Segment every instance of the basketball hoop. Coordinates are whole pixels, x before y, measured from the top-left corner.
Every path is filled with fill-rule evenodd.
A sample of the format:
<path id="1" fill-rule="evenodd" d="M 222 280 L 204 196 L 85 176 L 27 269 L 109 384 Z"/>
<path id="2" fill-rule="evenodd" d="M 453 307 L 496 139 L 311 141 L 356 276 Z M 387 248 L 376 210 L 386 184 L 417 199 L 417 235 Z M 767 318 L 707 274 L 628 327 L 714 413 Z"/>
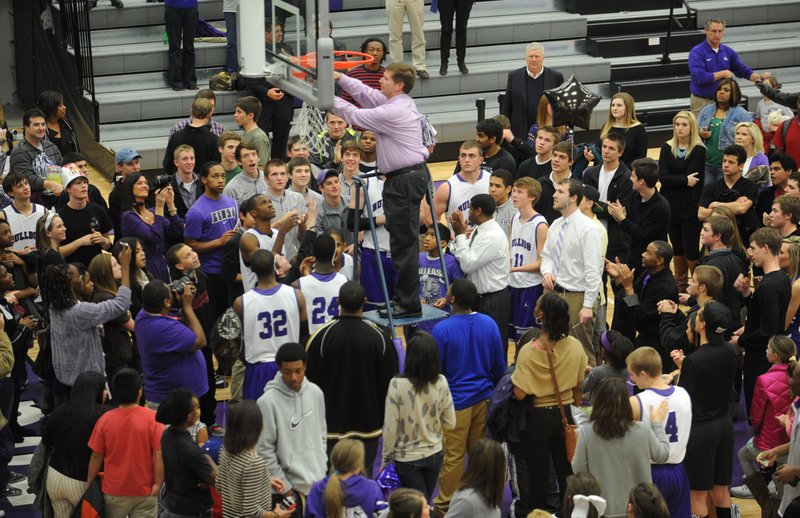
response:
<path id="1" fill-rule="evenodd" d="M 325 150 L 321 149 L 322 140 L 315 137 L 325 131 L 326 127 L 323 113 L 317 107 L 310 103 L 304 102 L 292 126 L 296 133 L 301 136 L 301 140 L 305 143 L 312 154 L 318 154 Z M 374 57 L 365 53 L 353 51 L 334 51 L 334 58 L 349 57 L 357 57 L 362 59 L 354 61 L 334 61 L 334 70 L 348 70 L 357 66 L 370 64 L 374 62 Z M 299 62 L 300 66 L 310 70 L 314 69 L 317 61 L 316 53 L 309 53 L 300 57 Z M 300 79 L 307 79 L 307 73 L 300 71 L 292 71 L 292 75 Z M 292 61 L 298 63 L 297 57 L 292 57 Z"/>
<path id="2" fill-rule="evenodd" d="M 370 64 L 374 62 L 374 57 L 366 53 L 344 50 L 346 51 L 334 51 L 334 58 L 340 58 L 357 57 L 362 59 L 354 60 L 334 60 L 334 69 L 338 71 L 344 70 L 348 70 L 357 66 Z M 316 66 L 317 60 L 317 55 L 315 51 L 304 55 L 299 58 L 299 63 L 300 66 L 309 70 L 313 70 Z M 300 71 L 293 71 L 292 74 L 299 79 L 306 79 L 307 73 Z M 297 65 L 298 61 L 296 57 L 292 57 L 292 61 Z"/>

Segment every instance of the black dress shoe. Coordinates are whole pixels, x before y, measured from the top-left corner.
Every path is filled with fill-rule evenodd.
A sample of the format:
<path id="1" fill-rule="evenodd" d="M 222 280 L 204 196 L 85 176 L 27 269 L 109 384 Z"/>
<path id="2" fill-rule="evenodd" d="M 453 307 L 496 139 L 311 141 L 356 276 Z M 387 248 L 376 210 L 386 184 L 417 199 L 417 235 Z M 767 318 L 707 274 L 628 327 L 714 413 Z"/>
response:
<path id="1" fill-rule="evenodd" d="M 378 313 L 380 317 L 384 317 L 385 318 L 388 314 L 387 308 L 386 308 L 385 304 L 383 305 L 378 307 Z M 399 312 L 400 306 L 395 301 L 391 301 L 390 305 L 392 312 L 393 316 L 398 310 Z"/>
<path id="2" fill-rule="evenodd" d="M 468 74 L 469 72 L 469 70 L 464 61 L 459 61 L 458 64 L 458 66 L 460 73 L 464 74 Z"/>
<path id="3" fill-rule="evenodd" d="M 417 70 L 417 74 L 420 79 L 429 79 L 429 73 L 425 70 Z"/>
<path id="4" fill-rule="evenodd" d="M 111 5 L 115 7 L 116 8 L 123 8 L 124 6 L 123 2 L 120 0 L 111 0 Z"/>
<path id="5" fill-rule="evenodd" d="M 421 309 L 409 309 L 398 306 L 397 311 L 393 311 L 392 315 L 394 319 L 415 318 L 421 317 L 422 313 Z"/>
<path id="6" fill-rule="evenodd" d="M 184 85 L 185 89 L 190 90 L 198 90 L 198 86 L 195 84 L 193 85 Z"/>
<path id="7" fill-rule="evenodd" d="M 448 69 L 448 64 L 446 63 L 444 63 L 440 65 L 439 73 L 442 77 L 443 76 L 447 75 Z"/>
<path id="8" fill-rule="evenodd" d="M 89 9 L 92 9 L 96 7 L 97 5 L 97 0 L 91 0 L 88 5 Z"/>

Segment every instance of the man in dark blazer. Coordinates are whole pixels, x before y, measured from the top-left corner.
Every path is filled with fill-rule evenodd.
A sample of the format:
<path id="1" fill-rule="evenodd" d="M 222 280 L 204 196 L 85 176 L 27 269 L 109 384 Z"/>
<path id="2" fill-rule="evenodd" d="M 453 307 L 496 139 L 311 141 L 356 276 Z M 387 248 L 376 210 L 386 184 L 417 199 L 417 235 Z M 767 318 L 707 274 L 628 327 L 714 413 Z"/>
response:
<path id="1" fill-rule="evenodd" d="M 507 86 L 500 113 L 509 118 L 511 122 L 511 129 L 514 136 L 523 140 L 527 138 L 529 128 L 536 122 L 536 117 L 539 101 L 544 91 L 561 85 L 564 81 L 563 75 L 557 71 L 543 66 L 544 60 L 544 48 L 541 43 L 535 42 L 528 44 L 526 52 L 526 66 L 508 73 Z"/>

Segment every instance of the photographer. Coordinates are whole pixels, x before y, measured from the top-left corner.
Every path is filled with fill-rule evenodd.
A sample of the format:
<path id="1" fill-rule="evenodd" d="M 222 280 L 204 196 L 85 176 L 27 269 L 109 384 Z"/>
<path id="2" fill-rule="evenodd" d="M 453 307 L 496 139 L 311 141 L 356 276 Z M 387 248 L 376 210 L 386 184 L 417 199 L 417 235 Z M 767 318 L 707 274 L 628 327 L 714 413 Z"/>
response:
<path id="1" fill-rule="evenodd" d="M 200 397 L 207 393 L 209 389 L 206 373 L 206 362 L 200 349 L 206 347 L 206 338 L 201 325 L 192 307 L 197 289 L 192 283 L 183 283 L 182 293 L 168 285 L 159 278 L 148 283 L 144 288 L 142 294 L 143 309 L 135 318 L 135 334 L 144 372 L 144 389 L 147 405 L 153 409 L 157 409 L 160 403 L 173 388 L 184 387 Z M 178 306 L 182 314 L 179 320 L 172 315 L 174 306 Z"/>
<path id="2" fill-rule="evenodd" d="M 150 192 L 150 186 L 145 176 L 140 173 L 134 173 L 124 178 L 122 187 L 123 207 L 128 208 L 121 218 L 121 237 L 135 237 L 140 240 L 146 254 L 147 270 L 157 278 L 169 283 L 170 279 L 164 254 L 167 243 L 180 241 L 183 235 L 184 221 L 178 214 L 174 201 L 175 195 L 172 186 L 167 182 L 165 186 L 157 184 L 162 177 L 156 178 L 155 189 L 155 204 L 153 208 L 146 208 Z"/>

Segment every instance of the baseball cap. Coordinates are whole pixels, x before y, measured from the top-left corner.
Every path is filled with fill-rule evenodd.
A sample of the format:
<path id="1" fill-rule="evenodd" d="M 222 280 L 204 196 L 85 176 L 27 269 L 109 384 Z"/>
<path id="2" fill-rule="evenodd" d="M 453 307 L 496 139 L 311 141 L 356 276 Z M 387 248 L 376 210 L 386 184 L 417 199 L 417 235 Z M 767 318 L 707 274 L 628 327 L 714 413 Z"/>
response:
<path id="1" fill-rule="evenodd" d="M 142 158 L 138 152 L 131 148 L 122 148 L 116 152 L 115 157 L 115 163 L 128 163 L 132 162 L 136 158 Z"/>
<path id="2" fill-rule="evenodd" d="M 327 178 L 336 176 L 338 178 L 339 174 L 338 170 L 330 168 L 324 169 L 319 172 L 317 179 L 317 183 L 321 186 Z"/>
<path id="3" fill-rule="evenodd" d="M 710 301 L 702 309 L 708 343 L 718 345 L 726 342 L 725 336 L 732 320 L 730 310 L 722 303 L 715 301 Z"/>
<path id="4" fill-rule="evenodd" d="M 598 190 L 592 186 L 583 183 L 583 193 L 585 197 L 593 202 L 593 212 L 600 214 L 604 212 L 604 208 L 600 203 L 600 194 Z"/>
<path id="5" fill-rule="evenodd" d="M 71 168 L 67 167 L 63 167 L 61 172 L 61 176 L 62 184 L 64 188 L 68 187 L 71 182 L 79 178 L 86 179 L 86 177 L 79 172 Z"/>

